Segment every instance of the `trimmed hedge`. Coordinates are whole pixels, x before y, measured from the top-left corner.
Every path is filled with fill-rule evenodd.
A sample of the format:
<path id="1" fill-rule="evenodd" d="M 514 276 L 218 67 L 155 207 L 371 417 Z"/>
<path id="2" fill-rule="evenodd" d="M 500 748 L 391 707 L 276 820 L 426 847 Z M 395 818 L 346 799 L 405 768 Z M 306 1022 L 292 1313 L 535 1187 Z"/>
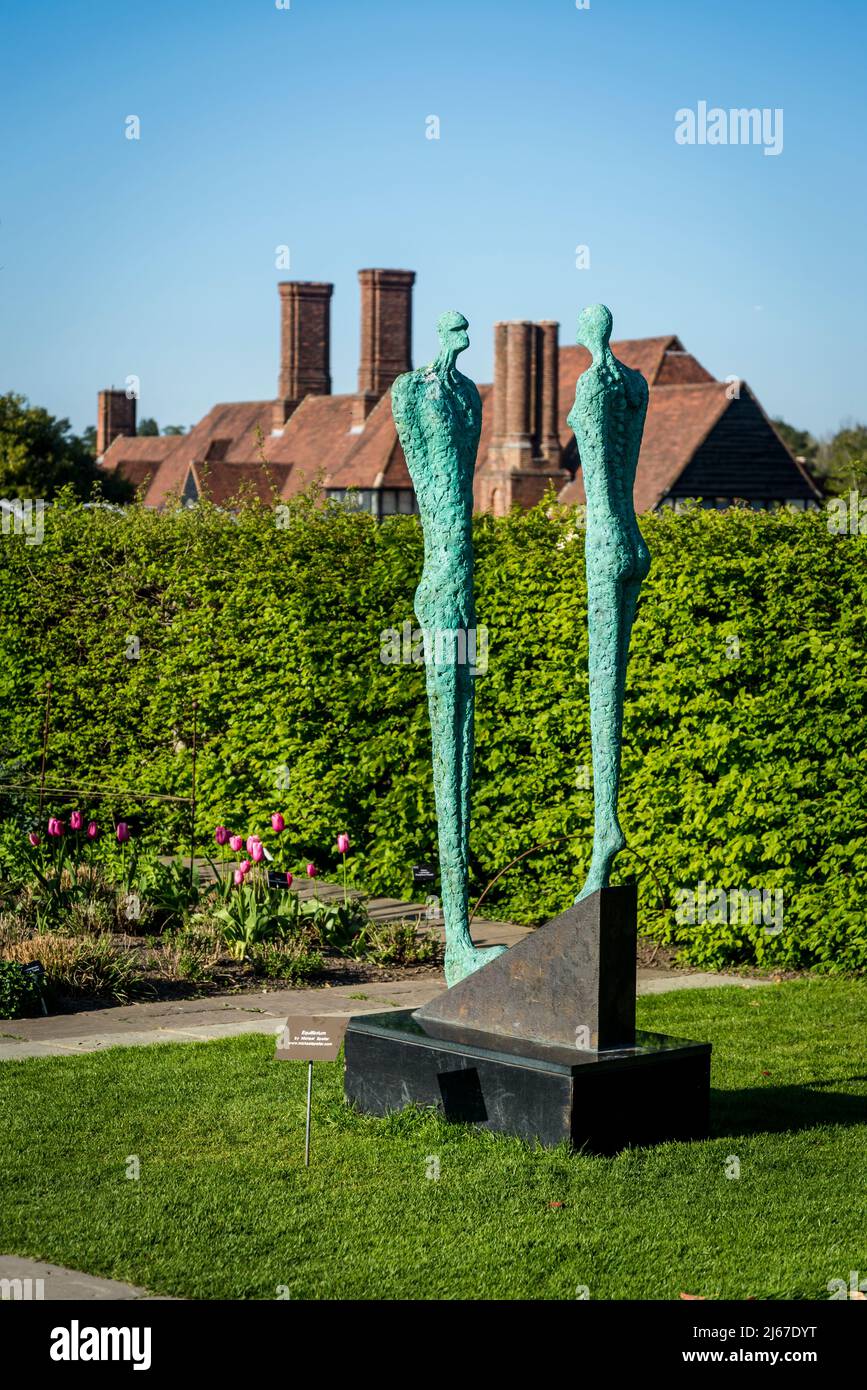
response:
<path id="1" fill-rule="evenodd" d="M 357 880 L 378 893 L 408 894 L 411 864 L 436 856 L 423 666 L 382 661 L 382 633 L 412 620 L 412 596 L 421 570 L 422 538 L 416 518 L 373 519 L 304 499 L 275 511 L 250 504 L 233 517 L 206 506 L 160 515 L 135 505 L 122 513 L 78 506 L 69 497 L 48 512 L 41 546 L 9 534 L 0 543 L 0 753 L 4 781 L 38 773 L 45 679 L 53 680 L 49 780 L 187 795 L 191 776 L 191 703 L 198 699 L 200 828 L 205 837 L 219 820 L 241 831 L 264 827 L 272 810 L 284 811 L 297 855 L 334 869 L 336 831 L 349 831 Z M 641 518 L 654 563 L 640 601 L 628 678 L 621 817 L 631 849 L 617 861 L 620 877 L 639 874 L 642 930 L 680 947 L 695 964 L 867 966 L 867 931 L 862 896 L 867 860 L 865 679 L 866 538 L 832 534 L 823 515 L 696 511 Z M 538 923 L 570 903 L 589 861 L 593 801 L 583 770 L 590 766 L 583 535 L 574 511 L 544 505 L 531 512 L 475 520 L 478 621 L 489 630 L 489 669 L 477 678 L 477 740 L 472 841 L 474 894 L 524 850 L 545 845 L 501 877 L 483 911 Z M 754 887 L 784 894 L 784 929 L 725 921 L 679 921 L 675 909 L 701 883 L 728 891 Z M 141 814 L 145 836 L 165 851 L 184 845 L 184 809 L 169 805 Z M 8 795 L 5 815 L 26 820 L 25 802 Z M 105 809 L 130 817 L 130 803 L 120 798 Z"/>

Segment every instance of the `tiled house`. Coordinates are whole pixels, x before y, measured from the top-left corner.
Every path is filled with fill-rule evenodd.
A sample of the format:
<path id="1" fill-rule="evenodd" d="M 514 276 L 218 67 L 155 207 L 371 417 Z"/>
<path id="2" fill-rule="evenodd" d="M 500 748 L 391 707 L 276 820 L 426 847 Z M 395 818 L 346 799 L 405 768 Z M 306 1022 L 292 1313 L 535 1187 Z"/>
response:
<path id="1" fill-rule="evenodd" d="M 258 402 L 217 404 L 186 436 L 135 436 L 135 403 L 116 390 L 99 393 L 97 449 L 103 468 L 118 470 L 141 491 L 148 506 L 161 507 L 174 497 L 193 502 L 204 493 L 223 506 L 249 491 L 261 498 L 288 499 L 319 479 L 328 495 L 339 500 L 348 496 L 378 516 L 416 511 L 412 484 L 391 417 L 389 389 L 396 376 L 411 368 L 413 271 L 361 270 L 361 349 L 357 392 L 333 396 L 330 373 L 330 283 L 281 282 L 281 351 L 277 398 Z M 616 356 L 648 378 L 650 401 L 634 491 L 639 512 L 701 496 L 707 506 L 725 506 L 740 498 L 757 507 L 786 502 L 802 507 L 818 501 L 818 490 L 785 446 L 745 383 L 718 381 L 672 336 L 612 343 Z M 589 363 L 588 353 L 577 346 L 559 347 L 557 323 L 516 321 L 494 325 L 494 384 L 482 385 L 483 423 L 474 491 L 478 508 L 502 515 L 514 505 L 533 506 L 552 484 L 563 502 L 584 502 L 578 449 L 566 422 L 577 378 Z"/>

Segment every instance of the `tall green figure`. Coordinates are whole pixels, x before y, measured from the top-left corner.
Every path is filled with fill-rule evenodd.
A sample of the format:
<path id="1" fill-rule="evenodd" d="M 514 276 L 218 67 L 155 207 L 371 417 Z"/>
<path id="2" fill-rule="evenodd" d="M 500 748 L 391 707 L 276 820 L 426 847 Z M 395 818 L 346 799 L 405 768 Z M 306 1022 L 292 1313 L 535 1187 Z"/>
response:
<path id="1" fill-rule="evenodd" d="M 650 568 L 650 554 L 638 528 L 633 505 L 633 488 L 648 401 L 648 386 L 643 376 L 616 360 L 610 348 L 613 315 L 605 305 L 587 307 L 579 318 L 577 342 L 588 349 L 593 361 L 577 381 L 575 403 L 567 419 L 577 439 L 587 504 L 585 558 L 588 596 L 589 684 L 594 800 L 594 836 L 590 870 L 576 902 L 608 885 L 613 861 L 626 844 L 617 813 L 620 774 L 624 691 L 628 651 L 639 589 Z"/>
<path id="2" fill-rule="evenodd" d="M 474 735 L 474 676 L 469 657 L 475 646 L 472 526 L 473 478 L 481 427 L 481 401 L 475 384 L 456 369 L 457 356 L 469 346 L 468 323 L 462 314 L 449 310 L 438 321 L 440 351 L 432 364 L 400 376 L 391 388 L 393 416 L 415 490 L 424 533 L 424 561 L 422 577 L 415 596 L 415 610 L 425 636 L 426 680 L 432 739 L 433 776 L 438 827 L 441 892 L 446 941 L 445 974 L 449 987 L 503 952 L 504 947 L 475 948 L 469 930 L 468 887 L 468 851 Z"/>

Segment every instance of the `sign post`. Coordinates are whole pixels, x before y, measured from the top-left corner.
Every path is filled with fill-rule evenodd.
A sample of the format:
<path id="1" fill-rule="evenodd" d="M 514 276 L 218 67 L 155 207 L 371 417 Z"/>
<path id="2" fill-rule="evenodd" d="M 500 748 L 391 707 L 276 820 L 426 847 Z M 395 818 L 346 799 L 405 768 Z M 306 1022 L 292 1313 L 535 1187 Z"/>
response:
<path id="1" fill-rule="evenodd" d="M 305 1167 L 309 1167 L 310 1153 L 311 1116 L 312 1096 L 313 1068 L 313 1061 L 309 1059 L 308 1065 L 307 1101 L 306 1108 L 305 1149 Z"/>
<path id="2" fill-rule="evenodd" d="M 288 1018 L 278 1035 L 275 1060 L 282 1061 L 306 1060 L 308 1064 L 305 1136 L 305 1167 L 309 1167 L 310 1155 L 313 1070 L 314 1061 L 336 1061 L 350 1019 L 339 1017 L 326 1017 L 294 1016 Z"/>

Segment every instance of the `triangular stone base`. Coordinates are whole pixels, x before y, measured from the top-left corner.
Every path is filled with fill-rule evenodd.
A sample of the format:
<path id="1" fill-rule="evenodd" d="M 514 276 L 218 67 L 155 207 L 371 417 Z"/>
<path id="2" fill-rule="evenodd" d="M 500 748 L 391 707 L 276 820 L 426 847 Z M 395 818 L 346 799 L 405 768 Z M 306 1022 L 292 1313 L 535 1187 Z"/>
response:
<path id="1" fill-rule="evenodd" d="M 531 935 L 416 1011 L 413 1016 L 429 1036 L 459 1039 L 472 1032 L 503 1036 L 537 1044 L 600 1051 L 635 1046 L 637 895 L 635 884 L 598 891 L 534 931 Z"/>

